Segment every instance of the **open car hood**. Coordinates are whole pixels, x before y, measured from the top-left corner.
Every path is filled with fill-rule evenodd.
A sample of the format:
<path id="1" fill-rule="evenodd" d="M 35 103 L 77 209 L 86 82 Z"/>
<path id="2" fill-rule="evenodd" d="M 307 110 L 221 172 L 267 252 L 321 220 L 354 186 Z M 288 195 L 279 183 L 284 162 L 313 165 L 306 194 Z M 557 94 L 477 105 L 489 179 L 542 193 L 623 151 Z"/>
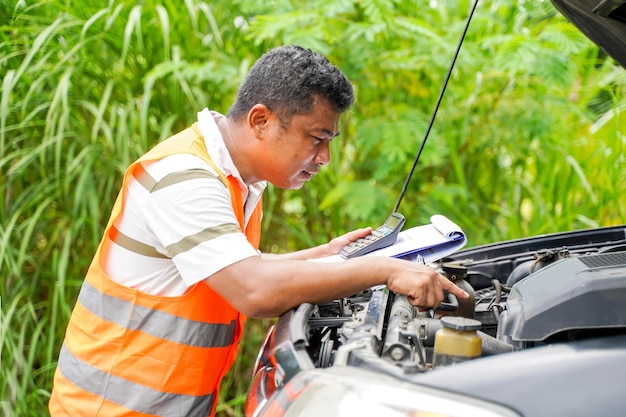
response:
<path id="1" fill-rule="evenodd" d="M 626 0 L 551 0 L 555 8 L 559 11 L 583 33 L 626 69 Z"/>

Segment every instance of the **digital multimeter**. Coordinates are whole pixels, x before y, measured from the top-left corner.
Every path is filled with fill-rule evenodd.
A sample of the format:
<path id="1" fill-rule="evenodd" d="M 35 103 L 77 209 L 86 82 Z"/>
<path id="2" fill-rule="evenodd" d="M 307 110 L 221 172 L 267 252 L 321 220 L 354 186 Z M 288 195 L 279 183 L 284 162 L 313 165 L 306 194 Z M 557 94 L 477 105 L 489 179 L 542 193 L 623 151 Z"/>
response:
<path id="1" fill-rule="evenodd" d="M 393 212 L 381 226 L 372 231 L 369 235 L 359 239 L 343 247 L 340 252 L 341 256 L 347 259 L 364 255 L 371 252 L 394 244 L 405 222 L 405 217 L 399 213 Z"/>

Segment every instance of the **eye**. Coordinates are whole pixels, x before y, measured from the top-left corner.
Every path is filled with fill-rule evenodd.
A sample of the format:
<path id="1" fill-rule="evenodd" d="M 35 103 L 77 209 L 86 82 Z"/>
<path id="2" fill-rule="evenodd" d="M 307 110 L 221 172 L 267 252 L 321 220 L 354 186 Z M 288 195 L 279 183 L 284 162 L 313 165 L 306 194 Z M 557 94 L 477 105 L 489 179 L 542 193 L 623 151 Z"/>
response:
<path id="1" fill-rule="evenodd" d="M 335 138 L 331 137 L 321 137 L 313 135 L 310 135 L 318 144 L 323 142 L 327 140 L 330 143 Z"/>

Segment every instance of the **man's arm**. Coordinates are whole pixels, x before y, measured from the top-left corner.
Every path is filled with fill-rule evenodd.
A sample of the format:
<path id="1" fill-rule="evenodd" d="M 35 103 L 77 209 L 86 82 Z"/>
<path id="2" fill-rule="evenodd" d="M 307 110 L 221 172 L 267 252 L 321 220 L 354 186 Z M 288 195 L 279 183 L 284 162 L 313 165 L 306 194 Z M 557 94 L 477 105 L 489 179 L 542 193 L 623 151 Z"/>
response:
<path id="1" fill-rule="evenodd" d="M 360 238 L 368 235 L 372 231 L 372 227 L 368 227 L 355 230 L 333 239 L 328 243 L 311 248 L 289 253 L 281 254 L 261 254 L 261 257 L 266 260 L 306 260 L 325 257 L 338 254 L 341 249 L 346 245 Z"/>
<path id="2" fill-rule="evenodd" d="M 366 236 L 372 232 L 372 227 L 365 227 L 365 228 L 354 230 L 345 234 L 345 235 L 338 236 L 327 243 L 311 248 L 283 254 L 262 253 L 261 257 L 266 260 L 301 260 L 303 261 L 309 259 L 322 258 L 326 256 L 334 255 L 338 254 L 341 249 L 348 244 L 358 239 Z"/>
<path id="3" fill-rule="evenodd" d="M 373 257 L 357 258 L 335 263 L 313 262 L 297 260 L 268 260 L 255 256 L 243 260 L 224 268 L 205 280 L 208 284 L 240 311 L 251 318 L 276 317 L 288 310 L 303 303 L 322 303 L 353 294 L 376 285 L 384 284 L 392 291 L 405 295 L 412 304 L 422 309 L 435 307 L 443 301 L 443 289 L 461 298 L 467 298 L 469 295 L 429 267 L 404 260 L 384 257 Z"/>

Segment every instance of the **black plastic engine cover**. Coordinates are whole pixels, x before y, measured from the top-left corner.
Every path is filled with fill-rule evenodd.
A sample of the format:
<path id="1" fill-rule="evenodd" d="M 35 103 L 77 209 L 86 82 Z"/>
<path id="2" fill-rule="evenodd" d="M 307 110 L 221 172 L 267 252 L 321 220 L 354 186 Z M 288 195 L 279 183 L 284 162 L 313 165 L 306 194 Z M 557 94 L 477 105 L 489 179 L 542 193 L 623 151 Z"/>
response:
<path id="1" fill-rule="evenodd" d="M 566 258 L 555 262 L 530 275 L 513 286 L 507 301 L 506 311 L 502 313 L 498 333 L 498 339 L 510 342 L 531 341 L 542 341 L 552 335 L 567 330 L 610 328 L 626 327 L 626 252 L 615 252 Z"/>

